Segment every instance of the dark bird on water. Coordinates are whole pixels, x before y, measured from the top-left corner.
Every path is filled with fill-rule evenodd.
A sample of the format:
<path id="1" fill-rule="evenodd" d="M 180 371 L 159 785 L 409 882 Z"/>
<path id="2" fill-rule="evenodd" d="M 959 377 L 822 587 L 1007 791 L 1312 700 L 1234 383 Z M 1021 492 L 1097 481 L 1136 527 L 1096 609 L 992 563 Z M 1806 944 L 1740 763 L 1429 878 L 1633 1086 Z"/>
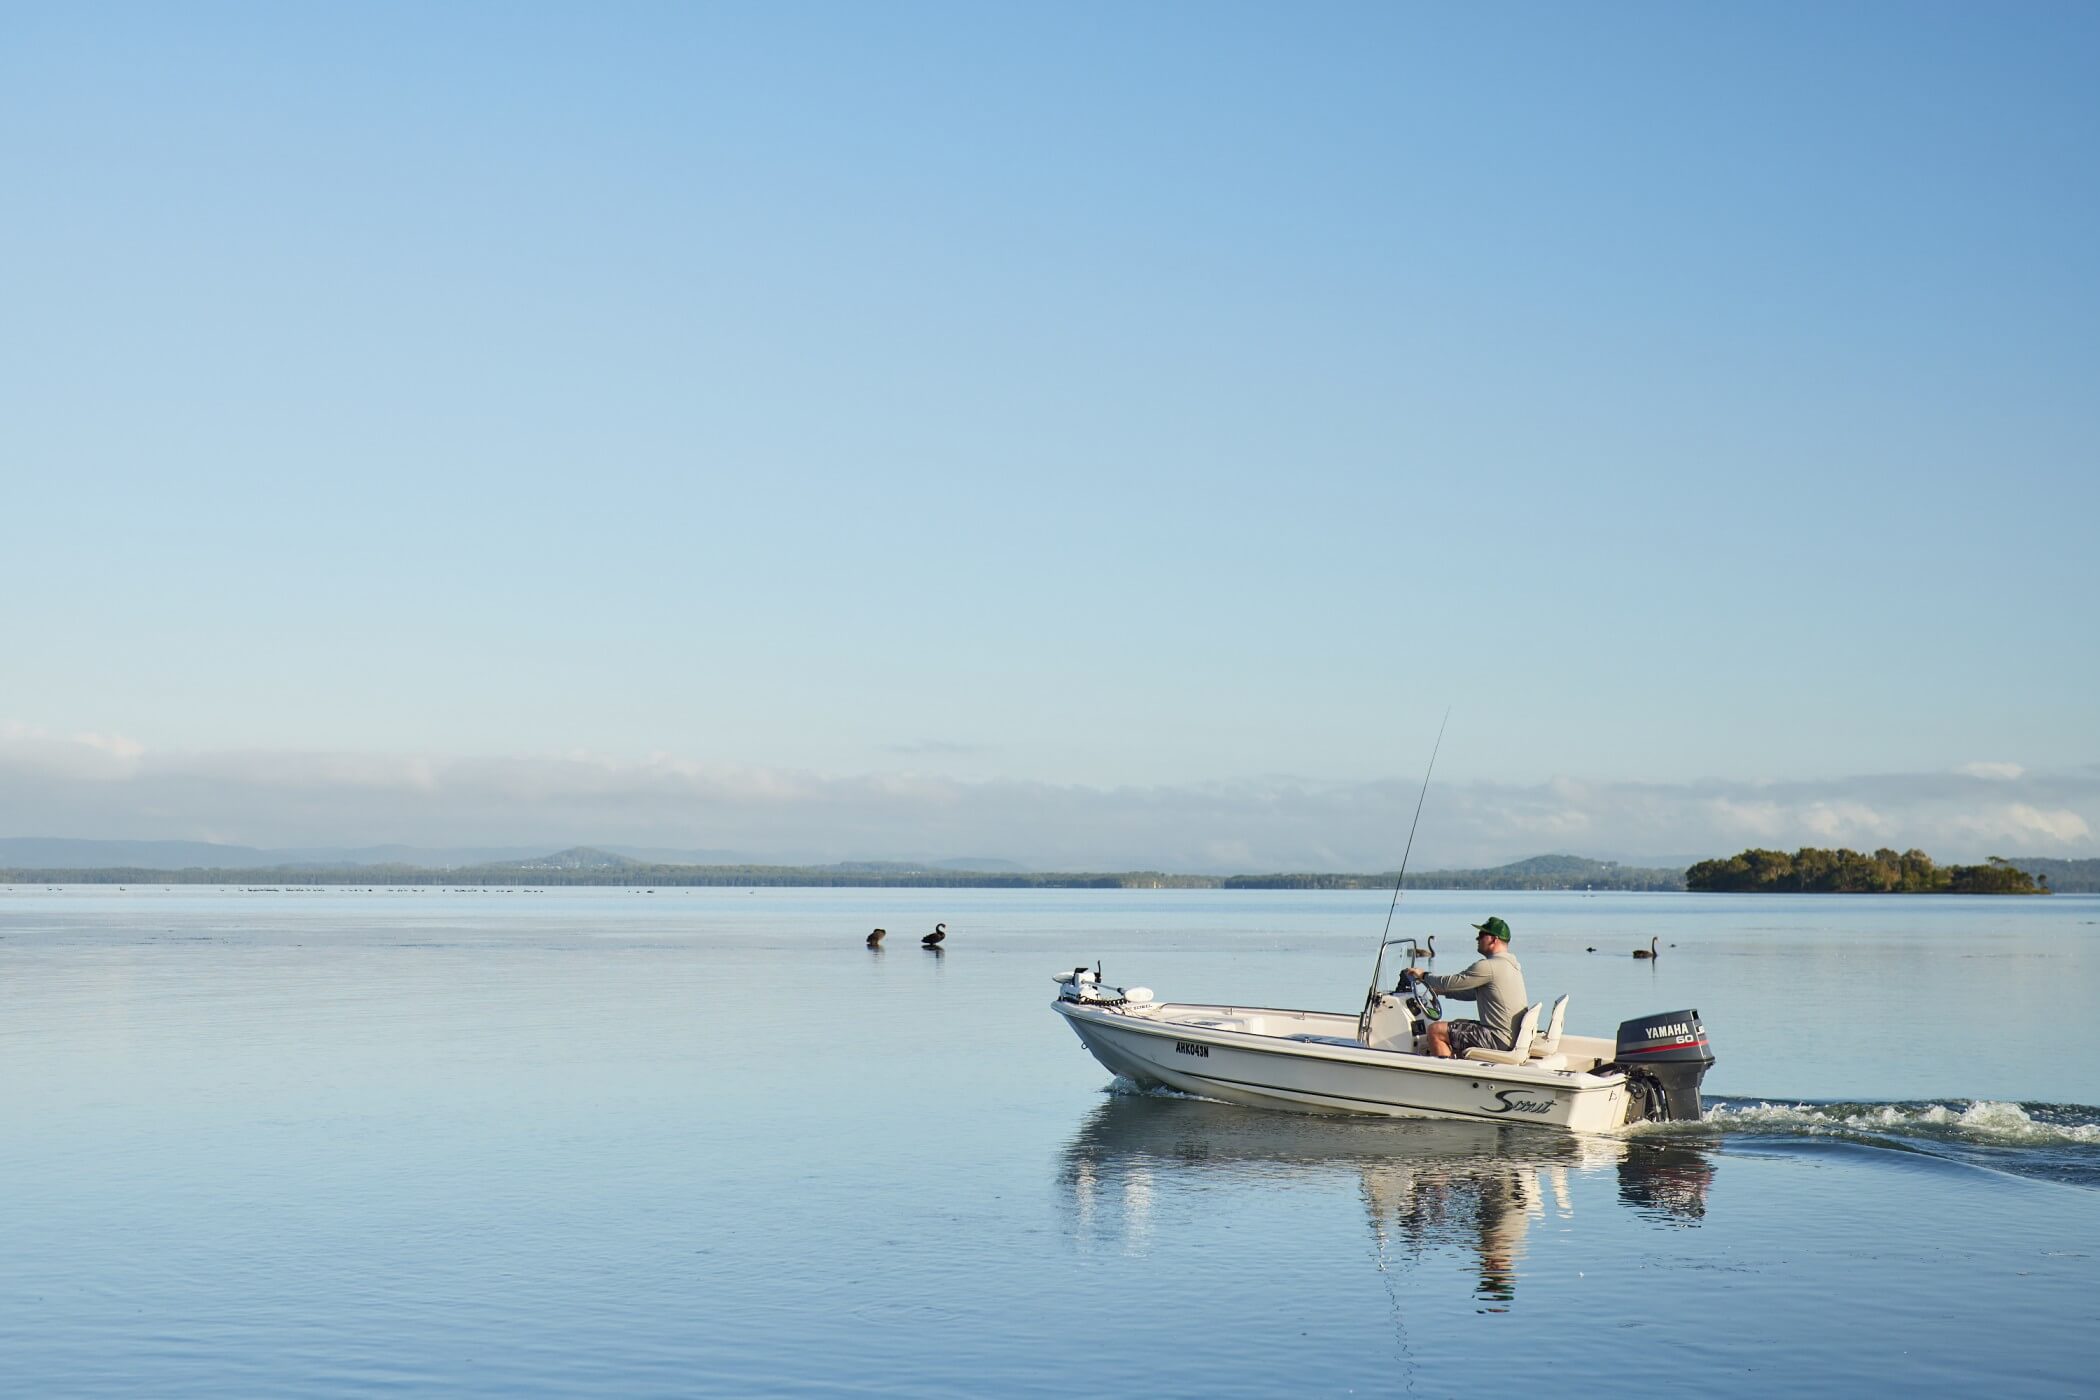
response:
<path id="1" fill-rule="evenodd" d="M 922 946 L 931 948 L 939 946 L 947 936 L 945 923 L 937 923 L 934 931 L 922 937 Z"/>
<path id="2" fill-rule="evenodd" d="M 1408 953 L 1408 959 L 1410 963 L 1425 959 L 1433 961 L 1435 955 L 1434 938 L 1432 934 L 1426 941 L 1427 945 L 1426 949 L 1419 947 L 1411 947 Z"/>
<path id="3" fill-rule="evenodd" d="M 886 935 L 886 929 L 877 927 L 867 936 L 866 943 L 870 948 L 879 947 Z"/>
<path id="4" fill-rule="evenodd" d="M 1632 951 L 1632 956 L 1637 959 L 1651 959 L 1659 957 L 1658 944 L 1659 938 L 1651 938 L 1650 948 L 1646 950 L 1637 949 Z"/>
<path id="5" fill-rule="evenodd" d="M 1591 953 L 1598 951 L 1595 946 L 1590 946 L 1586 948 L 1586 952 Z"/>

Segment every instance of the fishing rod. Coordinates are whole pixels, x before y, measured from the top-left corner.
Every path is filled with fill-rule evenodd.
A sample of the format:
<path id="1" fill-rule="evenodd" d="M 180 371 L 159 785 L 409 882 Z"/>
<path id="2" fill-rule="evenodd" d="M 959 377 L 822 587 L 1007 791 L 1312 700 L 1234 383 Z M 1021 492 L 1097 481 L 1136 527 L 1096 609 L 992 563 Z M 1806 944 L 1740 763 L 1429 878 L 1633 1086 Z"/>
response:
<path id="1" fill-rule="evenodd" d="M 1384 950 L 1395 941 L 1389 937 L 1391 925 L 1404 881 L 1405 873 L 1437 754 L 1448 722 L 1450 711 L 1448 706 L 1434 744 L 1403 856 L 1387 918 L 1378 947 L 1364 1009 L 1360 1017 L 1360 1039 L 1367 1034 L 1370 1015 L 1379 993 Z"/>

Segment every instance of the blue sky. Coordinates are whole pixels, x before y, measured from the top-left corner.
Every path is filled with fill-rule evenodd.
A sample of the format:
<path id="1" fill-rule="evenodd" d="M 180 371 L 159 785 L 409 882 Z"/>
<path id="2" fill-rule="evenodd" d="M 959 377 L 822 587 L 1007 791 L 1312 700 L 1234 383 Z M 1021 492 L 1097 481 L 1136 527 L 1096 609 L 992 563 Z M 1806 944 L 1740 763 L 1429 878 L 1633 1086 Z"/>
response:
<path id="1" fill-rule="evenodd" d="M 1426 817 L 1419 854 L 1476 861 L 1557 849 L 1633 857 L 1824 841 L 2085 856 L 2099 851 L 2098 517 L 2100 14 L 2081 6 L 902 6 L 23 6 L 0 7 L 3 550 L 0 571 L 0 833 L 297 842 L 614 840 L 837 857 L 971 855 L 1213 865 L 1380 861 L 1447 705 L 1444 828 Z"/>

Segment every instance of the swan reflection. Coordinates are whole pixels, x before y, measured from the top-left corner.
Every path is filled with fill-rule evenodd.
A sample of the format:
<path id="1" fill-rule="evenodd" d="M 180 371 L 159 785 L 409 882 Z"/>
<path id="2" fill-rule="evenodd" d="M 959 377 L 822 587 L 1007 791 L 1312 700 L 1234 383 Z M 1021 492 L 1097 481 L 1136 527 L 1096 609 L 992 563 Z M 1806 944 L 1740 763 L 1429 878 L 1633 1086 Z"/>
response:
<path id="1" fill-rule="evenodd" d="M 1164 1191 L 1278 1188 L 1352 1178 L 1358 1185 L 1382 1270 L 1416 1269 L 1432 1256 L 1454 1250 L 1472 1254 L 1478 1277 L 1475 1295 L 1485 1310 L 1504 1311 L 1513 1301 L 1532 1223 L 1548 1217 L 1572 1220 L 1576 1206 L 1571 1180 L 1587 1173 L 1616 1172 L 1618 1200 L 1645 1218 L 1670 1225 L 1695 1226 L 1703 1219 L 1714 1163 L 1706 1147 L 1681 1141 L 1572 1136 L 1521 1126 L 1450 1121 L 1301 1117 L 1191 1099 L 1134 1095 L 1111 1097 L 1085 1116 L 1062 1155 L 1060 1173 L 1080 1239 L 1143 1252 L 1154 1233 L 1155 1202 Z"/>

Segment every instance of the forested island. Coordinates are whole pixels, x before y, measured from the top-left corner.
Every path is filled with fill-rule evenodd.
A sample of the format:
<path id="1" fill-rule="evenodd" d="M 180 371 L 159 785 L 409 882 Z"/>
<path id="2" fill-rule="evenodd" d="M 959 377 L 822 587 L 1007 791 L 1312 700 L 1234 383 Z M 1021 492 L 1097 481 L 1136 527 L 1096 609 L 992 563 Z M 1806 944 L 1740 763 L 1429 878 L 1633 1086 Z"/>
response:
<path id="1" fill-rule="evenodd" d="M 2034 875 L 1999 857 L 1990 857 L 1986 864 L 1938 866 L 1924 852 L 1913 849 L 1900 854 L 1885 847 L 1868 855 L 1848 849 L 1803 848 L 1793 853 L 1751 848 L 1729 858 L 1697 862 L 1685 872 L 1686 889 L 1697 892 L 1896 893 L 2003 895 L 2050 894 L 2048 875 Z"/>

